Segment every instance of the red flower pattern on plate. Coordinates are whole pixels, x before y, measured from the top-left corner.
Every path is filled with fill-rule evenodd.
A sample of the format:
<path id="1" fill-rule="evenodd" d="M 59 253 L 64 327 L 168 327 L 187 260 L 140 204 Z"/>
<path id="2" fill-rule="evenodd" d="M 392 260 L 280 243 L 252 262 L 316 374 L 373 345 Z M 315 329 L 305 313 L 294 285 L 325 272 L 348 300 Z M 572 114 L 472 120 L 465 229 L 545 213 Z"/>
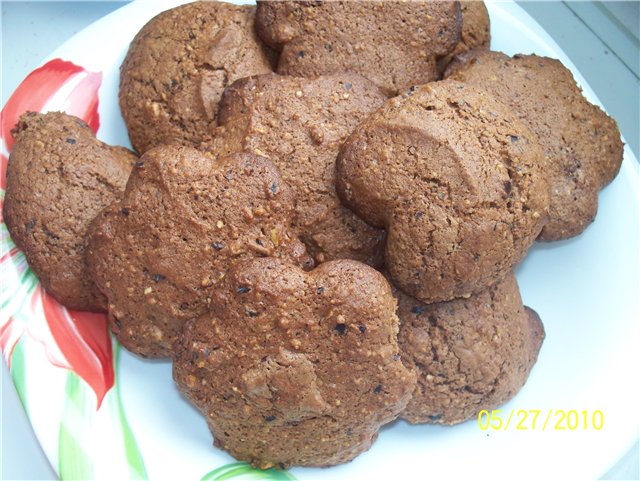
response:
<path id="1" fill-rule="evenodd" d="M 104 397 L 114 383 L 113 353 L 106 315 L 71 311 L 62 306 L 44 291 L 26 265 L 23 254 L 12 243 L 6 230 L 6 226 L 2 225 L 2 237 L 0 257 L 0 270 L 3 281 L 0 291 L 1 300 L 0 323 L 0 346 L 8 364 L 18 343 L 24 334 L 42 344 L 48 359 L 53 365 L 71 370 L 86 382 L 95 391 L 98 409 Z M 88 71 L 79 65 L 60 59 L 53 59 L 29 74 L 9 99 L 0 114 L 0 132 L 2 140 L 2 151 L 0 155 L 0 185 L 3 200 L 6 186 L 7 157 L 14 143 L 11 133 L 21 114 L 27 111 L 61 111 L 82 118 L 96 133 L 99 127 L 98 93 L 102 80 L 102 73 Z"/>

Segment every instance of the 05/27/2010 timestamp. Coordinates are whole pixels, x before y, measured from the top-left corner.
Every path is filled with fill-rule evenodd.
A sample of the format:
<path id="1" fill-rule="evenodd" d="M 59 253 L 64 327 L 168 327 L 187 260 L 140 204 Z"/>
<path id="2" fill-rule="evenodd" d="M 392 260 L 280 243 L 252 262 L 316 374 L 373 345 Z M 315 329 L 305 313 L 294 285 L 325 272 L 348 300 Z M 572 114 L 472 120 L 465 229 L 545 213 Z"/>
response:
<path id="1" fill-rule="evenodd" d="M 480 429 L 484 431 L 506 431 L 510 429 L 520 431 L 566 431 L 589 430 L 598 431 L 604 428 L 604 413 L 600 410 L 582 410 L 548 409 L 544 410 L 536 409 L 512 409 L 508 411 L 498 410 L 481 410 L 478 414 L 477 422 Z"/>

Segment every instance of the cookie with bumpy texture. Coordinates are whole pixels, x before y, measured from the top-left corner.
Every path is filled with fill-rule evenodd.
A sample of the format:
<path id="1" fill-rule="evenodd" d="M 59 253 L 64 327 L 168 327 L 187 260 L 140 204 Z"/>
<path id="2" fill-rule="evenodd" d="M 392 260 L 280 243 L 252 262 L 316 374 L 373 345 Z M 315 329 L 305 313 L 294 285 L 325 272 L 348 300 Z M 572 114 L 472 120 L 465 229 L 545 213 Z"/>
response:
<path id="1" fill-rule="evenodd" d="M 277 165 L 285 182 L 295 191 L 297 202 L 293 228 L 318 262 L 340 258 L 351 258 L 375 265 L 381 264 L 383 250 L 384 232 L 370 226 L 341 204 L 335 192 L 335 161 L 343 141 L 367 115 L 382 105 L 388 99 L 376 85 L 357 74 L 343 73 L 311 79 L 274 75 L 265 75 L 239 80 L 226 89 L 220 103 L 219 128 L 215 136 L 213 152 L 223 155 L 230 152 L 247 151 L 266 156 Z"/>
<path id="2" fill-rule="evenodd" d="M 205 415 L 217 445 L 238 459 L 248 461 L 257 467 L 328 466 L 348 461 L 369 448 L 382 425 L 394 419 L 404 408 L 415 386 L 415 374 L 403 365 L 398 352 L 396 304 L 389 285 L 381 274 L 364 264 L 350 260 L 329 261 L 309 273 L 278 258 L 251 260 L 232 269 L 214 295 L 209 313 L 187 323 L 177 345 L 174 361 L 174 377 L 180 389 Z"/>
<path id="3" fill-rule="evenodd" d="M 469 50 L 482 48 L 487 49 L 490 47 L 490 18 L 484 1 L 460 1 L 462 20 L 461 39 L 452 52 L 438 60 L 438 68 L 442 73 L 454 57 Z"/>
<path id="4" fill-rule="evenodd" d="M 193 148 L 177 146 L 162 146 L 144 153 L 131 176 L 122 199 L 108 208 L 93 222 L 89 235 L 87 257 L 90 271 L 97 285 L 108 298 L 108 309 L 112 330 L 120 342 L 132 352 L 147 357 L 168 357 L 185 320 L 203 314 L 209 308 L 212 292 L 223 278 L 234 261 L 260 256 L 284 256 L 297 259 L 303 264 L 306 258 L 304 247 L 289 231 L 288 225 L 293 213 L 294 197 L 271 162 L 253 154 L 234 154 L 215 162 Z"/>
<path id="5" fill-rule="evenodd" d="M 16 142 L 8 161 L 6 195 L 4 201 L 3 216 L 13 241 L 24 253 L 30 267 L 38 277 L 45 289 L 58 301 L 70 309 L 89 311 L 105 311 L 106 305 L 104 297 L 93 283 L 85 262 L 85 237 L 89 224 L 98 213 L 121 196 L 133 165 L 139 159 L 125 148 L 106 145 L 97 139 L 88 125 L 79 118 L 59 112 L 41 113 L 29 112 L 21 116 L 13 132 Z"/>
<path id="6" fill-rule="evenodd" d="M 173 143 L 197 147 L 203 140 L 209 139 L 216 124 L 217 105 L 225 87 L 239 78 L 272 71 L 274 55 L 255 35 L 253 25 L 255 6 L 241 6 L 220 2 L 211 1 L 190 3 L 162 12 L 145 25 L 133 40 L 121 68 L 120 89 L 120 107 L 127 126 L 132 145 L 140 154 L 157 145 Z"/>
<path id="7" fill-rule="evenodd" d="M 358 126 L 343 146 L 337 162 L 337 190 L 343 201 L 369 224 L 388 229 L 385 256 L 386 266 L 397 285 L 406 292 L 427 303 L 467 296 L 485 289 L 504 277 L 524 256 L 546 221 L 549 198 L 549 186 L 542 152 L 537 139 L 505 106 L 486 93 L 458 82 L 441 81 L 414 88 L 406 95 L 392 99 Z"/>
<path id="8" fill-rule="evenodd" d="M 477 416 L 480 410 L 493 410 L 513 397 L 525 383 L 536 360 L 544 338 L 544 328 L 536 312 L 523 306 L 515 276 L 510 273 L 494 286 L 468 298 L 426 305 L 395 288 L 394 293 L 398 300 L 398 316 L 401 324 L 398 339 L 404 364 L 417 371 L 418 381 L 411 399 L 401 416 L 412 423 L 429 423 L 456 424 Z"/>
<path id="9" fill-rule="evenodd" d="M 333 1 L 317 2 L 295 1 L 259 1 L 256 17 L 256 27 L 258 34 L 264 42 L 281 52 L 277 72 L 284 75 L 311 77 L 349 71 L 358 73 L 371 80 L 391 94 L 397 94 L 413 85 L 422 84 L 439 78 L 435 57 L 447 55 L 460 40 L 461 18 L 458 2 L 406 1 Z"/>
<path id="10" fill-rule="evenodd" d="M 623 146 L 616 122 L 598 107 L 588 102 L 577 85 L 570 71 L 557 60 L 533 55 L 517 55 L 511 58 L 501 52 L 471 51 L 457 58 L 448 68 L 446 76 L 486 90 L 511 108 L 513 112 L 539 139 L 547 160 L 551 184 L 551 202 L 548 222 L 542 230 L 539 240 L 550 241 L 564 239 L 579 235 L 594 219 L 597 212 L 598 192 L 616 176 L 622 162 Z"/>

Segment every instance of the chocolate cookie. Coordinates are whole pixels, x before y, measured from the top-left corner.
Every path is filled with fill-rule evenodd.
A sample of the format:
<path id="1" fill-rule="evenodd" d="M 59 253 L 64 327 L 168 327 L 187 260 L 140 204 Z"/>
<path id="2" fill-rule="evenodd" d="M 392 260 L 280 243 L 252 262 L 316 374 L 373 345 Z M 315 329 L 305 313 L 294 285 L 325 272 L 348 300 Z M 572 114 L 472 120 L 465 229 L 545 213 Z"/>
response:
<path id="1" fill-rule="evenodd" d="M 536 360 L 544 337 L 544 328 L 536 312 L 523 306 L 514 273 L 509 274 L 494 286 L 468 298 L 426 305 L 395 288 L 394 293 L 398 300 L 398 315 L 401 325 L 398 339 L 404 363 L 418 373 L 418 382 L 412 398 L 401 416 L 412 423 L 431 423 L 456 424 L 477 416 L 479 411 L 485 409 L 490 411 L 512 398 L 525 383 Z"/>
<path id="2" fill-rule="evenodd" d="M 173 343 L 185 320 L 203 314 L 208 309 L 212 292 L 234 261 L 260 256 L 287 256 L 304 262 L 306 258 L 303 245 L 287 229 L 293 213 L 294 198 L 291 191 L 282 181 L 275 167 L 268 160 L 253 154 L 235 154 L 214 162 L 192 147 L 164 146 L 150 150 L 141 158 L 132 174 L 122 199 L 105 210 L 92 224 L 89 237 L 87 257 L 90 271 L 97 285 L 107 297 L 112 330 L 122 344 L 134 353 L 148 357 L 165 357 L 171 355 Z"/>
<path id="3" fill-rule="evenodd" d="M 157 145 L 172 143 L 194 146 L 209 138 L 216 123 L 217 105 L 225 87 L 239 78 L 272 71 L 273 53 L 260 42 L 253 30 L 255 7 L 210 1 L 190 3 L 161 13 L 144 26 L 134 39 L 121 68 L 120 104 L 133 147 L 141 153 Z"/>
<path id="4" fill-rule="evenodd" d="M 217 446 L 258 467 L 299 465 L 308 466 L 329 466 L 350 460 L 370 447 L 380 426 L 394 419 L 404 408 L 415 387 L 415 374 L 403 365 L 398 354 L 396 304 L 389 285 L 380 273 L 361 263 L 349 260 L 327 262 L 308 273 L 280 259 L 256 259 L 233 268 L 225 279 L 223 287 L 214 293 L 209 313 L 193 321 L 188 321 L 177 345 L 174 363 L 174 377 L 180 389 L 206 416 Z"/>
<path id="5" fill-rule="evenodd" d="M 413 85 L 425 83 L 439 78 L 435 57 L 445 55 L 453 49 L 460 39 L 461 20 L 459 2 L 412 1 L 408 2 L 386 1 L 331 1 L 319 2 L 297 1 L 257 1 L 256 30 L 263 41 L 281 52 L 277 70 L 279 74 L 308 77 L 350 71 L 361 74 L 392 94 L 396 94 Z"/>
<path id="6" fill-rule="evenodd" d="M 490 19 L 484 1 L 479 1 L 460 1 L 462 21 L 461 39 L 452 52 L 442 58 L 438 59 L 438 68 L 442 73 L 454 57 L 469 50 L 482 48 L 487 49 L 490 47 Z"/>
<path id="7" fill-rule="evenodd" d="M 415 88 L 405 96 L 392 99 L 358 126 L 343 146 L 337 162 L 337 190 L 344 202 L 371 225 L 387 228 L 385 258 L 390 274 L 401 289 L 424 302 L 444 301 L 482 291 L 504 277 L 524 256 L 546 221 L 549 198 L 549 187 L 543 156 L 536 137 L 500 103 L 488 94 L 459 82 L 442 81 Z"/>
<path id="8" fill-rule="evenodd" d="M 277 165 L 284 179 L 295 191 L 297 198 L 296 214 L 293 227 L 317 262 L 341 258 L 350 258 L 376 265 L 381 263 L 384 232 L 369 226 L 340 203 L 335 192 L 335 161 L 340 147 L 346 138 L 367 115 L 385 102 L 387 96 L 371 82 L 357 74 L 343 73 L 310 79 L 273 75 L 265 75 L 239 80 L 226 89 L 220 104 L 219 122 L 221 126 L 216 135 L 214 152 L 225 153 L 239 151 L 247 151 L 266 156 Z"/>
<path id="9" fill-rule="evenodd" d="M 85 264 L 85 235 L 89 224 L 98 213 L 121 196 L 133 165 L 138 158 L 125 148 L 109 146 L 97 140 L 88 125 L 79 118 L 58 112 L 44 114 L 29 112 L 22 115 L 13 133 L 17 140 L 8 161 L 7 174 L 7 185 L 3 216 L 12 239 L 24 253 L 28 263 L 47 291 L 62 304 L 73 310 L 102 311 L 106 308 L 105 300 L 92 281 Z"/>
<path id="10" fill-rule="evenodd" d="M 533 55 L 517 55 L 512 58 L 500 52 L 480 51 L 470 51 L 457 58 L 448 69 L 446 76 L 485 90 L 510 107 L 514 113 L 539 139 L 548 162 L 551 185 L 551 202 L 548 221 L 541 233 L 540 240 L 550 241 L 569 238 L 579 234 L 594 220 L 597 210 L 597 192 L 614 178 L 621 166 L 623 147 L 616 123 L 604 112 L 586 100 L 569 70 L 557 60 Z"/>

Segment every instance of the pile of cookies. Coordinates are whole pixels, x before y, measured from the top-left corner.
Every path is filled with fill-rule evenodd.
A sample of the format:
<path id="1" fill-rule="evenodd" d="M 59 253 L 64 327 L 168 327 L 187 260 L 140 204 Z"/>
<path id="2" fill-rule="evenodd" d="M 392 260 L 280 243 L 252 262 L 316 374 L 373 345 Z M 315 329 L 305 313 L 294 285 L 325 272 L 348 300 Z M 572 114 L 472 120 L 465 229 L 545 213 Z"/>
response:
<path id="1" fill-rule="evenodd" d="M 400 417 L 412 423 L 461 423 L 512 398 L 525 383 L 545 336 L 538 314 L 523 305 L 513 271 L 535 240 L 562 240 L 581 233 L 595 217 L 598 191 L 615 177 L 623 157 L 616 123 L 584 98 L 569 71 L 556 60 L 529 55 L 508 56 L 489 50 L 489 18 L 483 2 L 339 2 L 264 1 L 253 7 L 214 2 L 192 3 L 162 13 L 145 25 L 132 42 L 121 69 L 120 104 L 135 153 L 99 142 L 82 121 L 62 113 L 24 113 L 14 131 L 16 143 L 9 160 L 4 217 L 14 240 L 45 287 L 59 301 L 72 309 L 108 312 L 113 333 L 126 348 L 142 357 L 174 359 L 174 378 L 180 390 L 205 416 L 218 446 L 258 467 L 327 466 L 350 460 L 370 447 L 382 425 Z"/>

